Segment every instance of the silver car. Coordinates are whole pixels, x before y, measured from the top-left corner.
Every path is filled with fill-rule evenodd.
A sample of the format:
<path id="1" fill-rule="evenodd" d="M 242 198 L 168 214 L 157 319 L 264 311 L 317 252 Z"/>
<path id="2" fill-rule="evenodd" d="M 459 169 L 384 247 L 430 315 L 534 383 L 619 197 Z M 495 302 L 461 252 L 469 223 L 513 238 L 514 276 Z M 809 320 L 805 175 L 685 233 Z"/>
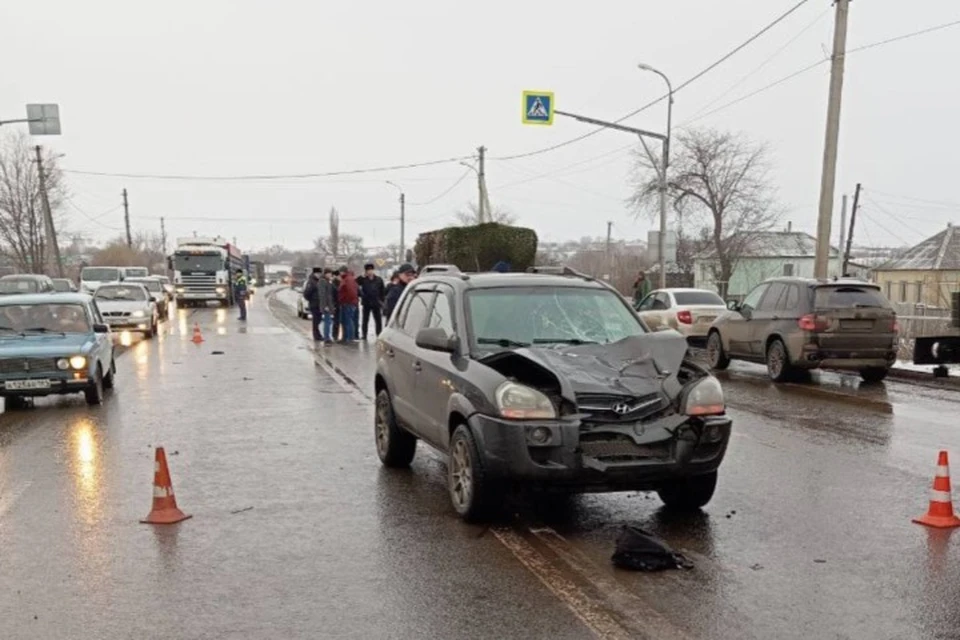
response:
<path id="1" fill-rule="evenodd" d="M 150 294 L 143 284 L 134 283 L 102 284 L 97 290 L 94 299 L 105 321 L 112 329 L 137 331 L 143 333 L 146 338 L 151 338 L 156 333 L 159 319 L 157 307 Z"/>

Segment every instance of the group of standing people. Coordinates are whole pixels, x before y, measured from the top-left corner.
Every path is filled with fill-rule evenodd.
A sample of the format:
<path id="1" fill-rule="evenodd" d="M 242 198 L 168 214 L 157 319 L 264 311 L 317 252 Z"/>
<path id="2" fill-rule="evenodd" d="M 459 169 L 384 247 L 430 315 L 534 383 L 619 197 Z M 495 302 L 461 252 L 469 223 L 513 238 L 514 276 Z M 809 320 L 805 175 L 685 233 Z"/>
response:
<path id="1" fill-rule="evenodd" d="M 312 319 L 314 340 L 330 344 L 335 341 L 350 343 L 368 339 L 370 319 L 374 318 L 375 336 L 381 333 L 385 319 L 389 318 L 406 284 L 415 274 L 415 269 L 409 264 L 402 265 L 392 277 L 390 285 L 386 285 L 377 273 L 373 264 L 365 264 L 363 275 L 356 277 L 352 270 L 343 265 L 338 271 L 316 267 L 304 288 L 303 296 L 308 303 Z"/>

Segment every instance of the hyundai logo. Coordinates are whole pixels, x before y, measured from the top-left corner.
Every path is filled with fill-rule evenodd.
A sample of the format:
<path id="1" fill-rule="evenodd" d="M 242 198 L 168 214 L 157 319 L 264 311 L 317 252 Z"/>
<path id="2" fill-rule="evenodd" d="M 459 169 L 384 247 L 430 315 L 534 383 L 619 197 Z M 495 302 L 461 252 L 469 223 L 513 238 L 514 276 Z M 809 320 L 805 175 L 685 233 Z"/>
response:
<path id="1" fill-rule="evenodd" d="M 634 410 L 634 407 L 632 407 L 627 403 L 621 402 L 616 404 L 612 408 L 613 412 L 619 415 L 624 415 Z"/>

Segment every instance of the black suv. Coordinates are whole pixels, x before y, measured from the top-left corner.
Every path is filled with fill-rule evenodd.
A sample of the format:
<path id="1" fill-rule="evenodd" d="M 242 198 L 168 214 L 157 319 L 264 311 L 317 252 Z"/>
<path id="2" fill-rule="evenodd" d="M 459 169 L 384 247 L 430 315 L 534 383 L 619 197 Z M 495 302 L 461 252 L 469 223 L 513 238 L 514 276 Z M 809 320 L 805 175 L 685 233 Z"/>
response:
<path id="1" fill-rule="evenodd" d="M 591 491 L 656 490 L 668 507 L 696 510 L 711 499 L 732 429 L 719 382 L 687 356 L 686 339 L 674 332 L 650 333 L 624 298 L 606 284 L 567 269 L 533 269 L 527 273 L 462 273 L 454 267 L 429 268 L 406 288 L 397 309 L 377 343 L 375 434 L 378 455 L 386 467 L 408 467 L 420 438 L 448 456 L 448 489 L 454 508 L 469 521 L 489 515 L 510 484 L 524 484 L 566 492 Z"/>

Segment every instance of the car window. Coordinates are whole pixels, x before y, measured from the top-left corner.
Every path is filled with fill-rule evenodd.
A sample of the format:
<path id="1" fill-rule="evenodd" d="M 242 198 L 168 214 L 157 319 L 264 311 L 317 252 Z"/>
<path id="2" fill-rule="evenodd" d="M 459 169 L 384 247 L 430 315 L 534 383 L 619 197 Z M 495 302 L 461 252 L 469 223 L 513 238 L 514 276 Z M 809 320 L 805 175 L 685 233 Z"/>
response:
<path id="1" fill-rule="evenodd" d="M 452 314 L 454 309 L 453 300 L 453 293 L 444 288 L 440 288 L 434 302 L 429 322 L 427 326 L 431 328 L 443 328 L 449 336 L 455 333 L 453 318 Z"/>
<path id="2" fill-rule="evenodd" d="M 741 308 L 753 310 L 757 308 L 761 298 L 768 288 L 770 286 L 766 284 L 761 284 L 750 291 L 741 304 Z"/>
<path id="3" fill-rule="evenodd" d="M 758 311 L 772 311 L 776 310 L 780 299 L 788 285 L 778 282 L 770 285 L 770 287 L 757 308 Z"/>
<path id="4" fill-rule="evenodd" d="M 662 292 L 655 294 L 655 298 L 652 309 L 657 310 L 664 310 L 669 309 L 671 305 L 669 297 L 666 293 Z"/>
<path id="5" fill-rule="evenodd" d="M 723 299 L 715 293 L 708 291 L 674 291 L 673 296 L 678 305 L 710 305 L 725 306 Z"/>
<path id="6" fill-rule="evenodd" d="M 135 286 L 115 285 L 98 287 L 95 297 L 100 300 L 109 301 L 143 301 L 147 300 L 147 293 L 140 284 Z"/>
<path id="7" fill-rule="evenodd" d="M 416 334 L 423 326 L 427 318 L 430 302 L 434 292 L 431 290 L 419 290 L 413 292 L 407 302 L 399 328 L 405 333 L 411 336 L 416 336 Z"/>
<path id="8" fill-rule="evenodd" d="M 89 306 L 91 316 L 96 324 L 104 324 L 104 321 L 100 313 L 100 311 L 95 302 Z"/>
<path id="9" fill-rule="evenodd" d="M 471 290 L 465 296 L 473 350 L 494 350 L 498 348 L 535 344 L 575 344 L 583 342 L 607 343 L 616 342 L 625 338 L 646 333 L 644 326 L 619 295 L 605 288 L 539 286 L 535 287 L 505 287 Z"/>
<path id="10" fill-rule="evenodd" d="M 120 279 L 120 273 L 119 269 L 113 268 L 100 268 L 94 267 L 92 268 L 84 268 L 81 273 L 81 280 L 88 281 L 102 282 L 107 281 L 116 281 Z"/>
<path id="11" fill-rule="evenodd" d="M 815 308 L 820 309 L 861 308 L 890 308 L 891 306 L 877 287 L 843 285 L 841 286 L 825 286 L 817 287 L 815 291 Z"/>
<path id="12" fill-rule="evenodd" d="M 780 297 L 780 300 L 777 308 L 780 310 L 793 312 L 798 310 L 800 297 L 798 285 L 790 284 L 792 285 L 788 285 L 786 293 Z"/>
<path id="13" fill-rule="evenodd" d="M 37 281 L 32 279 L 0 279 L 0 294 L 31 293 L 41 291 Z"/>
<path id="14" fill-rule="evenodd" d="M 638 308 L 639 311 L 644 311 L 652 309 L 654 304 L 656 300 L 656 294 L 648 294 L 642 301 Z"/>

